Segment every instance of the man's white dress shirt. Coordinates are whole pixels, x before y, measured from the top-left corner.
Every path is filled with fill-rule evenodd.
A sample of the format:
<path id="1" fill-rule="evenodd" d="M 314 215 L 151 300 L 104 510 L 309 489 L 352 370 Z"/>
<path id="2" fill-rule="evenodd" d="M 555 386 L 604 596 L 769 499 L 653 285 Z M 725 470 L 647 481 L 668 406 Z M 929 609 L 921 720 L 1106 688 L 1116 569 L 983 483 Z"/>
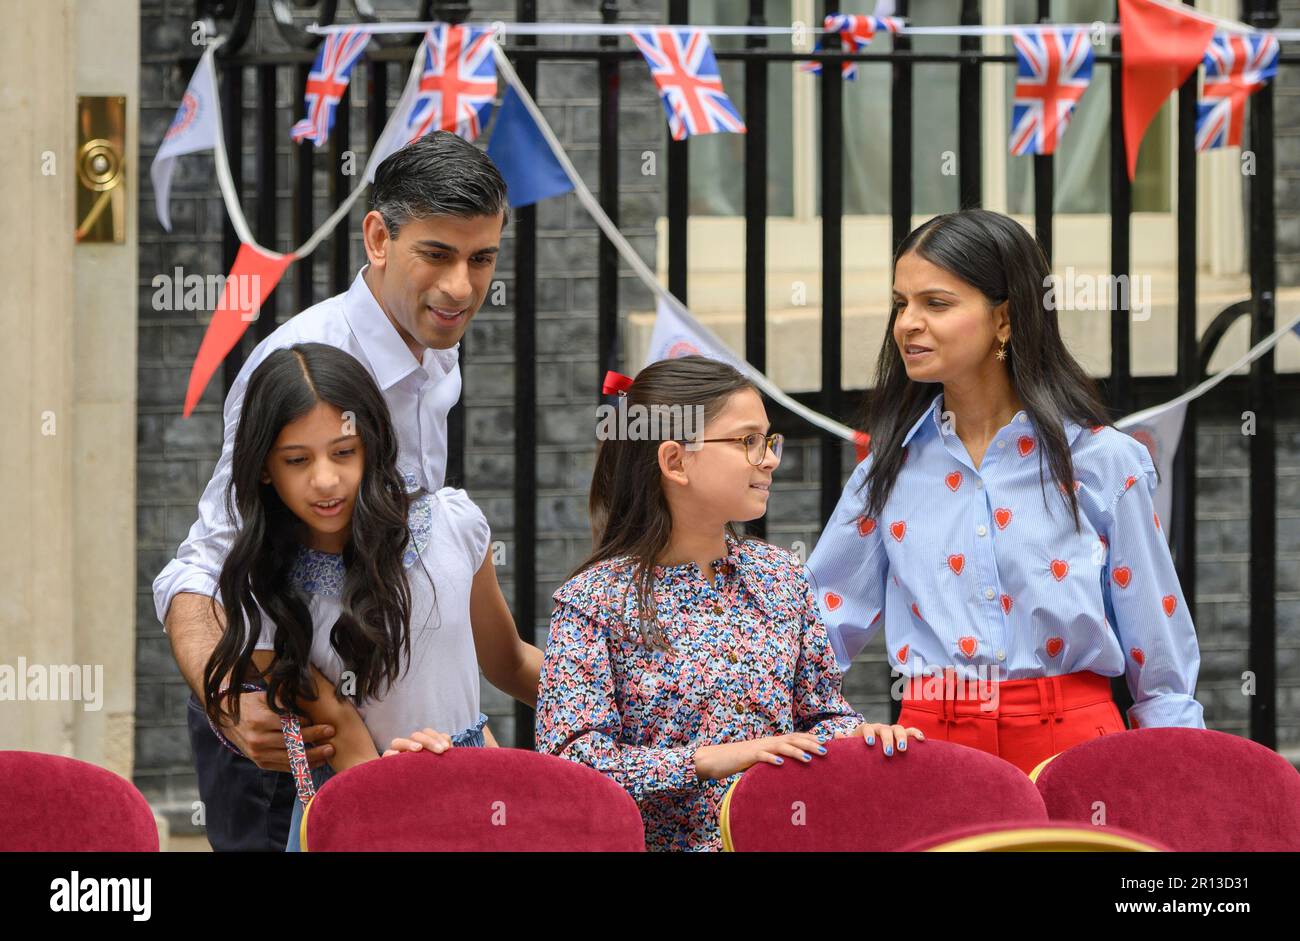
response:
<path id="1" fill-rule="evenodd" d="M 364 267 L 347 292 L 322 301 L 287 321 L 253 349 L 234 382 L 224 404 L 224 438 L 222 452 L 198 505 L 198 517 L 174 557 L 152 583 L 157 616 L 163 623 L 173 597 L 182 591 L 216 597 L 219 574 L 239 522 L 228 518 L 223 504 L 230 479 L 232 452 L 247 383 L 253 371 L 273 351 L 307 341 L 328 344 L 354 356 L 374 378 L 388 404 L 399 443 L 398 466 L 409 487 L 420 487 L 433 494 L 443 486 L 447 459 L 447 416 L 462 392 L 457 346 L 444 350 L 426 349 L 419 363 L 375 299 L 364 278 Z"/>

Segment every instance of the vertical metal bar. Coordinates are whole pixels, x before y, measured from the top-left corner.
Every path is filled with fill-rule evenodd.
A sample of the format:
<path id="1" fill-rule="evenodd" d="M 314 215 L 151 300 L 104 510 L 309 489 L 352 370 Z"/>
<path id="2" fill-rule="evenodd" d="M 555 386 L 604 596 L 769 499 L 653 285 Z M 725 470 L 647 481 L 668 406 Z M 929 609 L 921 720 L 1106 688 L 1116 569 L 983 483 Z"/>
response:
<path id="1" fill-rule="evenodd" d="M 366 109 L 367 117 L 367 144 L 372 149 L 380 136 L 388 116 L 387 102 L 388 86 L 388 67 L 386 62 L 368 59 L 366 63 L 369 78 Z"/>
<path id="2" fill-rule="evenodd" d="M 979 208 L 982 204 L 982 62 L 972 61 L 958 64 L 959 197 L 960 208 Z M 980 25 L 979 0 L 962 0 L 960 19 L 961 25 Z M 982 40 L 980 36 L 960 36 L 958 45 L 962 51 L 980 51 Z"/>
<path id="3" fill-rule="evenodd" d="M 314 222 L 313 181 L 314 147 L 311 142 L 304 142 L 297 145 L 295 154 L 293 206 L 294 222 L 294 245 L 301 245 L 310 237 Z M 297 310 L 304 310 L 314 303 L 313 271 L 317 255 L 313 254 L 296 262 L 293 267 L 294 272 Z M 296 69 L 295 88 L 300 89 L 305 87 L 310 71 L 310 64 L 303 64 Z"/>
<path id="4" fill-rule="evenodd" d="M 619 104 L 620 62 L 614 59 L 600 61 L 598 68 L 600 92 L 599 117 L 599 197 L 602 208 L 616 227 L 619 222 Z M 619 259 L 613 243 L 602 234 L 599 239 L 598 262 L 598 349 L 597 375 L 591 387 L 599 399 L 605 371 L 620 368 L 618 307 L 619 299 L 618 283 Z M 618 4 L 612 0 L 603 0 L 601 7 L 602 21 L 606 23 L 618 22 Z M 600 37 L 599 46 L 606 48 L 617 48 L 619 40 L 616 36 Z"/>
<path id="5" fill-rule="evenodd" d="M 530 643 L 537 643 L 536 570 L 537 510 L 536 459 L 537 344 L 536 321 L 537 269 L 537 223 L 535 205 L 514 210 L 515 265 L 514 304 L 515 319 L 514 470 L 514 563 L 516 628 L 523 639 Z M 535 744 L 534 711 L 524 703 L 516 702 L 514 747 L 533 748 Z M 530 93 L 536 93 L 538 61 L 522 51 L 514 64 L 521 80 Z M 537 22 L 537 0 L 516 0 L 516 21 Z M 521 36 L 516 39 L 520 47 L 535 46 L 535 37 Z M 540 645 L 545 646 L 544 635 Z"/>
<path id="6" fill-rule="evenodd" d="M 1123 126 L 1122 69 L 1118 59 L 1111 62 L 1110 202 L 1111 222 L 1111 274 L 1122 283 L 1128 280 L 1130 261 L 1130 222 L 1132 189 L 1128 179 Z M 1130 367 L 1130 313 L 1118 306 L 1111 312 L 1111 374 L 1106 386 L 1108 402 L 1114 416 L 1131 412 L 1132 398 Z M 1112 50 L 1117 57 L 1120 53 L 1121 39 L 1117 33 L 1112 40 Z"/>
<path id="7" fill-rule="evenodd" d="M 1054 159 L 1052 155 L 1034 155 L 1033 160 L 1035 234 L 1050 264 L 1054 255 L 1053 236 L 1054 204 Z M 1038 23 L 1050 23 L 1050 0 L 1037 0 Z"/>
<path id="8" fill-rule="evenodd" d="M 242 191 L 243 175 L 242 145 L 243 141 L 243 71 L 240 66 L 227 62 L 220 81 L 220 93 L 225 135 L 226 150 L 235 192 L 238 198 Z M 240 245 L 240 241 L 228 216 L 223 211 L 223 275 L 231 270 Z M 242 339 L 224 360 L 223 365 L 224 392 L 228 393 L 246 358 Z"/>
<path id="9" fill-rule="evenodd" d="M 1195 140 L 1198 85 L 1197 75 L 1195 70 L 1178 90 L 1177 179 L 1176 237 L 1177 241 L 1177 371 L 1180 388 L 1189 389 L 1201 380 L 1196 319 L 1197 275 L 1197 170 Z M 1173 546 L 1176 569 L 1191 617 L 1195 620 L 1196 604 L 1195 532 L 1196 523 L 1196 404 L 1193 400 L 1186 408 L 1184 425 L 1173 471 L 1176 506 L 1171 507 Z"/>
<path id="10" fill-rule="evenodd" d="M 355 179 L 342 174 L 343 153 L 350 148 L 350 86 L 336 106 L 334 126 L 330 132 L 331 158 L 329 190 L 332 209 L 336 209 L 346 198 Z M 347 290 L 354 274 L 351 270 L 350 259 L 350 227 L 345 219 L 330 237 L 332 285 L 332 293 L 341 293 Z"/>
<path id="11" fill-rule="evenodd" d="M 891 252 L 895 252 L 912 229 L 913 199 L 912 156 L 913 138 L 912 116 L 913 106 L 913 74 L 911 61 L 895 58 L 891 66 L 891 158 L 890 162 L 892 235 Z M 905 51 L 911 50 L 911 40 L 905 36 L 896 35 L 892 37 L 894 50 Z M 896 0 L 897 16 L 906 17 L 908 10 L 908 0 Z"/>
<path id="12" fill-rule="evenodd" d="M 675 141 L 670 139 L 667 146 L 668 162 L 668 282 L 669 291 L 683 303 L 687 303 L 688 260 L 689 184 L 689 153 L 687 140 Z M 668 15 L 670 24 L 687 24 L 689 20 L 686 0 L 668 0 Z"/>
<path id="13" fill-rule="evenodd" d="M 768 106 L 768 64 L 760 59 L 752 59 L 745 62 L 745 118 L 747 131 L 744 142 L 745 154 L 745 355 L 747 360 L 761 371 L 766 371 L 766 230 L 768 208 L 767 188 Z M 758 27 L 765 26 L 764 0 L 750 0 L 748 25 Z M 749 523 L 746 530 L 761 538 L 767 538 L 767 520 L 765 516 Z M 747 49 L 763 50 L 768 46 L 764 36 L 749 36 L 746 40 Z"/>
<path id="14" fill-rule="evenodd" d="M 257 190 L 257 239 L 267 248 L 277 251 L 276 215 L 277 201 L 276 146 L 279 138 L 276 133 L 276 65 L 262 65 L 257 68 L 258 83 Z M 258 341 L 266 338 L 275 330 L 278 294 L 275 290 L 264 301 L 253 330 Z"/>
<path id="15" fill-rule="evenodd" d="M 822 301 L 821 345 L 821 404 L 823 413 L 839 420 L 842 409 L 842 281 L 843 151 L 843 82 L 840 68 L 831 64 L 820 72 L 821 101 L 820 116 L 821 131 L 820 176 L 821 183 Z M 823 432 L 820 436 L 820 515 L 823 528 L 832 515 L 843 486 L 841 468 L 844 442 L 836 436 Z M 839 36 L 825 35 L 825 48 L 840 48 Z"/>
<path id="16" fill-rule="evenodd" d="M 1250 698 L 1250 737 L 1270 749 L 1277 749 L 1276 678 L 1276 416 L 1277 384 L 1273 351 L 1252 363 L 1249 380 L 1249 403 L 1256 420 L 1255 433 L 1250 439 L 1250 632 L 1249 667 L 1256 677 L 1256 694 Z M 1249 143 L 1255 154 L 1255 173 L 1248 177 L 1250 212 L 1250 265 L 1252 301 L 1251 344 L 1256 344 L 1275 330 L 1276 262 L 1274 84 L 1268 82 L 1250 98 Z M 1250 24 L 1257 28 L 1274 28 L 1279 21 L 1277 0 L 1251 0 Z"/>

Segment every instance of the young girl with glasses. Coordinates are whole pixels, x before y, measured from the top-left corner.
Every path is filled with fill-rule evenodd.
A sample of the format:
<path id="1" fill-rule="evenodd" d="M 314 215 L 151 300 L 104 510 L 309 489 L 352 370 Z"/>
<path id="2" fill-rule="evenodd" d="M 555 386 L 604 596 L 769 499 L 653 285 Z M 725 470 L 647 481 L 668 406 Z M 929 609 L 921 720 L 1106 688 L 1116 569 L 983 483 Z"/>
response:
<path id="1" fill-rule="evenodd" d="M 865 722 L 840 693 L 842 680 L 798 557 L 764 541 L 740 537 L 732 524 L 763 516 L 783 439 L 772 434 L 758 390 L 730 365 L 691 355 L 652 364 L 625 386 L 629 408 L 703 408 L 701 440 L 603 440 L 599 446 L 590 497 L 594 552 L 556 593 L 537 704 L 536 748 L 591 766 L 625 787 L 641 808 L 648 849 L 719 850 L 718 806 L 738 774 L 758 762 L 815 761 L 830 737 L 860 736 L 871 747 L 878 735 L 887 755 L 903 750 L 914 729 Z"/>

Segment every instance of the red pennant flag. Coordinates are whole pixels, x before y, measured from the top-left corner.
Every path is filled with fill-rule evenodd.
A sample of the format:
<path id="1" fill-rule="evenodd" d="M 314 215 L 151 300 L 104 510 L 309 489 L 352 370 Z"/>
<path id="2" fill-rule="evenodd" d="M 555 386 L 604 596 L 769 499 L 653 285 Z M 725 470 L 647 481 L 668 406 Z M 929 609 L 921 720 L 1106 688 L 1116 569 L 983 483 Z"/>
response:
<path id="1" fill-rule="evenodd" d="M 855 431 L 854 436 L 855 456 L 858 463 L 861 463 L 868 456 L 869 448 L 870 436 L 863 432 Z"/>
<path id="2" fill-rule="evenodd" d="M 1123 83 L 1123 121 L 1129 180 L 1134 181 L 1140 143 L 1147 127 L 1172 92 L 1182 84 L 1200 63 L 1216 29 L 1214 21 L 1195 14 L 1193 10 L 1152 0 L 1119 0 L 1119 15 L 1121 27 Z"/>
<path id="3" fill-rule="evenodd" d="M 183 413 L 184 417 L 189 417 L 211 378 L 226 356 L 238 342 L 294 258 L 293 254 L 268 253 L 248 244 L 241 244 L 232 269 L 223 287 L 221 297 L 211 319 L 192 368 Z"/>

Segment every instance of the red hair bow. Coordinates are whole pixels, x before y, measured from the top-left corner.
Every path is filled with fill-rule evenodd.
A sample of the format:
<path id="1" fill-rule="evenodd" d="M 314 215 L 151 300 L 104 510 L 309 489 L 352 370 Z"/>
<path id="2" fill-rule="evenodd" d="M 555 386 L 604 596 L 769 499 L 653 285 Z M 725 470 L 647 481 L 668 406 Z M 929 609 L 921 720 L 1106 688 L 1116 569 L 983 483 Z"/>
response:
<path id="1" fill-rule="evenodd" d="M 632 378 L 611 370 L 606 373 L 602 389 L 603 394 L 607 395 L 612 394 L 626 395 L 628 390 L 632 385 L 634 380 Z"/>

